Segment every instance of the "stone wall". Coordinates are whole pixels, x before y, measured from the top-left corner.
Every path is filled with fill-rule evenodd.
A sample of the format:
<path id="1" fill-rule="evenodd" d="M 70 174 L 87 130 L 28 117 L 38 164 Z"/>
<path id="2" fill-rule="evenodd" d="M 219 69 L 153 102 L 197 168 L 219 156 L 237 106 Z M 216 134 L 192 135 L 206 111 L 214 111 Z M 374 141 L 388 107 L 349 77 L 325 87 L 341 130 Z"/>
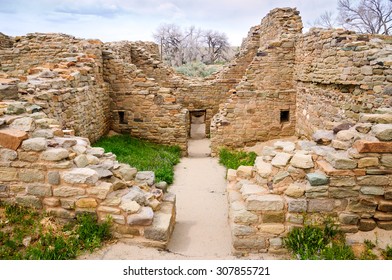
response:
<path id="1" fill-rule="evenodd" d="M 390 37 L 363 35 L 343 30 L 331 30 L 313 29 L 298 40 L 296 50 L 295 78 L 297 82 L 297 123 L 296 130 L 298 134 L 309 136 L 316 130 L 330 127 L 344 121 L 349 122 L 358 122 L 360 113 L 372 113 L 380 107 L 392 106 L 392 89 L 390 85 L 392 81 L 392 41 Z"/>
<path id="2" fill-rule="evenodd" d="M 33 33 L 23 37 L 17 37 L 12 48 L 0 49 L 0 75 L 9 78 L 20 79 L 16 81 L 19 99 L 39 104 L 47 115 L 58 120 L 63 129 L 73 129 L 78 136 L 87 137 L 93 142 L 109 131 L 110 125 L 110 101 L 107 86 L 103 80 L 103 67 L 102 52 L 103 44 L 96 40 L 84 40 L 61 34 L 49 34 Z"/>
<path id="3" fill-rule="evenodd" d="M 60 219 L 70 220 L 83 213 L 89 213 L 97 216 L 100 221 L 111 216 L 114 233 L 119 236 L 132 238 L 136 241 L 159 247 L 165 247 L 173 229 L 175 221 L 175 196 L 169 193 L 164 193 L 155 187 L 155 177 L 153 172 L 139 172 L 131 166 L 116 161 L 116 156 L 111 153 L 105 153 L 103 148 L 92 148 L 87 138 L 71 136 L 71 131 L 63 131 L 58 121 L 50 118 L 35 105 L 27 102 L 12 102 L 0 102 L 0 198 L 2 202 L 13 203 L 42 210 Z"/>
<path id="4" fill-rule="evenodd" d="M 391 109 L 383 109 L 381 114 L 361 114 L 361 122 L 353 126 L 338 126 L 332 131 L 317 131 L 313 136 L 313 141 L 277 141 L 273 144 L 264 147 L 254 166 L 242 166 L 237 170 L 229 170 L 227 175 L 230 212 L 230 223 L 232 230 L 233 251 L 237 254 L 259 252 L 284 253 L 283 239 L 292 228 L 311 223 L 320 224 L 327 218 L 332 219 L 344 233 L 354 233 L 360 231 L 371 231 L 377 227 L 387 230 L 392 230 L 392 141 L 392 124 L 383 124 L 386 119 L 392 118 Z"/>
<path id="5" fill-rule="evenodd" d="M 215 154 L 221 145 L 236 148 L 254 144 L 259 141 L 263 141 L 284 136 L 293 135 L 296 121 L 295 116 L 296 105 L 295 88 L 293 77 L 295 57 L 295 43 L 302 30 L 302 23 L 298 10 L 286 8 L 288 9 L 276 9 L 270 12 L 262 21 L 260 27 L 260 40 L 258 52 L 248 67 L 242 80 L 232 91 L 230 98 L 222 104 L 219 114 L 215 115 L 211 128 L 212 149 Z"/>

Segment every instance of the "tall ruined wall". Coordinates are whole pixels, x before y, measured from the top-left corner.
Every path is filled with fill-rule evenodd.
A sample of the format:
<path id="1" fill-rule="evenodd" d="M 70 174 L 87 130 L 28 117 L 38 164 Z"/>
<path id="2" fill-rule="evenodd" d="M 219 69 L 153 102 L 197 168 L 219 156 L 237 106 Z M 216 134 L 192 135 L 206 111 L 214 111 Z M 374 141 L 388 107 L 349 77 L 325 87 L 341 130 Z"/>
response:
<path id="1" fill-rule="evenodd" d="M 270 139 L 294 134 L 295 122 L 295 88 L 293 77 L 295 54 L 295 42 L 302 29 L 302 24 L 298 10 L 287 8 L 273 10 L 263 19 L 260 28 L 260 42 L 258 52 L 248 67 L 243 79 L 233 91 L 229 99 L 221 105 L 221 110 L 214 118 L 211 130 L 212 149 L 215 153 L 220 146 L 239 147 Z"/>
<path id="2" fill-rule="evenodd" d="M 309 136 L 317 129 L 328 129 L 341 122 L 354 122 L 358 121 L 360 113 L 370 113 L 381 107 L 392 107 L 392 89 L 390 85 L 392 81 L 392 42 L 391 37 L 387 37 L 356 34 L 352 32 L 343 30 L 327 30 L 313 29 L 298 41 L 296 48 L 296 64 L 295 78 L 297 82 L 297 125 L 296 130 L 298 134 Z"/>
<path id="3" fill-rule="evenodd" d="M 103 78 L 102 42 L 94 40 L 84 40 L 61 34 L 47 34 L 35 33 L 22 37 L 17 37 L 14 44 L 0 50 L 0 70 L 1 76 L 20 79 L 17 85 L 20 99 L 36 103 L 43 108 L 45 113 L 59 121 L 63 129 L 73 129 L 77 135 L 87 137 L 92 141 L 96 140 L 107 132 L 110 126 L 109 111 L 110 100 Z"/>

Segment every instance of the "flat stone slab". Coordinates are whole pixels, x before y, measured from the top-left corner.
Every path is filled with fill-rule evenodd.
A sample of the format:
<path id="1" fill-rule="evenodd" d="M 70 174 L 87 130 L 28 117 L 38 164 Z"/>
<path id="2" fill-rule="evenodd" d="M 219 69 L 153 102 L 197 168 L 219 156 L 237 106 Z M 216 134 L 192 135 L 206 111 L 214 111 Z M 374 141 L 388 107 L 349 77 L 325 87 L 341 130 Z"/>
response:
<path id="1" fill-rule="evenodd" d="M 298 153 L 296 153 L 292 158 L 290 162 L 292 166 L 297 167 L 295 168 L 308 169 L 314 167 L 314 164 L 311 155 L 307 155 Z"/>
<path id="2" fill-rule="evenodd" d="M 285 152 L 291 152 L 295 150 L 295 143 L 287 141 L 278 141 L 274 143 L 274 147 L 278 149 L 281 149 Z"/>
<path id="3" fill-rule="evenodd" d="M 377 124 L 372 127 L 372 131 L 375 135 L 380 141 L 391 141 L 392 139 L 392 124 Z"/>
<path id="4" fill-rule="evenodd" d="M 257 173 L 263 178 L 268 178 L 268 176 L 270 176 L 272 172 L 272 164 L 270 163 L 265 162 L 262 157 L 257 157 L 255 161 L 255 166 L 254 164 Z"/>
<path id="5" fill-rule="evenodd" d="M 151 207 L 142 207 L 138 213 L 129 215 L 127 217 L 127 224 L 130 225 L 136 225 L 147 226 L 152 224 L 154 216 L 154 213 Z"/>
<path id="6" fill-rule="evenodd" d="M 158 212 L 156 213 L 155 213 L 153 221 L 151 226 L 146 227 L 144 230 L 144 237 L 151 240 L 160 241 L 168 241 L 171 233 L 171 223 L 172 215 L 170 214 Z"/>
<path id="7" fill-rule="evenodd" d="M 0 146 L 10 149 L 15 150 L 17 150 L 23 140 L 27 139 L 28 137 L 27 133 L 24 131 L 13 129 L 7 128 L 9 129 L 4 129 L 0 130 Z"/>
<path id="8" fill-rule="evenodd" d="M 326 158 L 327 160 L 334 168 L 339 169 L 355 169 L 357 166 L 357 162 L 349 157 L 347 153 L 345 152 L 330 152 L 332 153 L 328 153 Z"/>
<path id="9" fill-rule="evenodd" d="M 310 173 L 306 174 L 306 177 L 309 182 L 311 186 L 315 186 L 324 185 L 328 184 L 329 180 L 329 179 L 325 174 L 317 173 Z"/>
<path id="10" fill-rule="evenodd" d="M 96 171 L 89 168 L 75 168 L 70 171 L 64 172 L 62 176 L 63 180 L 68 183 L 72 184 L 76 183 L 77 184 L 82 184 L 86 183 L 90 184 L 94 184 L 98 181 L 99 177 Z"/>
<path id="11" fill-rule="evenodd" d="M 265 195 L 252 195 L 246 199 L 246 206 L 247 210 L 254 211 L 276 211 L 283 210 L 284 206 L 284 201 L 282 197 L 278 195 L 271 194 L 267 194 Z"/>
<path id="12" fill-rule="evenodd" d="M 392 142 L 376 142 L 361 140 L 359 140 L 354 143 L 353 147 L 360 153 L 392 153 Z"/>
<path id="13" fill-rule="evenodd" d="M 258 185 L 252 184 L 244 184 L 240 190 L 243 197 L 248 197 L 252 195 L 260 195 L 268 193 L 268 191 L 264 188 Z"/>
<path id="14" fill-rule="evenodd" d="M 140 171 L 136 173 L 136 175 L 135 179 L 137 183 L 146 183 L 150 186 L 152 186 L 154 184 L 155 180 L 155 173 L 152 171 Z"/>
<path id="15" fill-rule="evenodd" d="M 292 156 L 291 154 L 285 153 L 277 153 L 275 157 L 272 159 L 271 163 L 273 166 L 282 167 L 287 166 L 288 163 Z"/>

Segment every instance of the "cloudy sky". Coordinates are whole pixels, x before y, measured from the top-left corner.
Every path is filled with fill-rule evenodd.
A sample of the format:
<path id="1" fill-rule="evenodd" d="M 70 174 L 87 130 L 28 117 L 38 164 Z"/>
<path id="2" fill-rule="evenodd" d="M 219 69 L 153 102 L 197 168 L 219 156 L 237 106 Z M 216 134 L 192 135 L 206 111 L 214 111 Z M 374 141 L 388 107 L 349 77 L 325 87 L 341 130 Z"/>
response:
<path id="1" fill-rule="evenodd" d="M 336 0 L 218 0 L 86 0 L 0 0 L 0 32 L 11 36 L 22 35 L 32 32 L 60 32 L 84 38 L 95 38 L 104 41 L 131 40 L 152 40 L 152 34 L 161 23 L 176 23 L 181 26 L 186 27 L 193 25 L 205 29 L 211 29 L 226 33 L 232 45 L 239 45 L 251 26 L 259 24 L 262 18 L 272 9 L 278 7 L 297 7 L 301 14 L 305 27 L 325 11 L 336 11 Z"/>

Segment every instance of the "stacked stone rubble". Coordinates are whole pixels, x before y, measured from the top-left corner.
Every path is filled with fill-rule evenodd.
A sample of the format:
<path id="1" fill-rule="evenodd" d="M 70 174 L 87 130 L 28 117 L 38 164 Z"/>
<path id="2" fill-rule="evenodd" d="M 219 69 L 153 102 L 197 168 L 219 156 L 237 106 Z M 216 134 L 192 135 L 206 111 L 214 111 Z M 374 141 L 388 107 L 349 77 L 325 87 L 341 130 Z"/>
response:
<path id="1" fill-rule="evenodd" d="M 91 213 L 97 216 L 101 221 L 110 217 L 113 225 L 113 232 L 119 236 L 131 237 L 140 242 L 162 247 L 166 246 L 175 222 L 175 196 L 155 187 L 155 177 L 153 172 L 147 171 L 139 172 L 131 166 L 116 161 L 116 156 L 111 153 L 105 153 L 103 148 L 94 148 L 90 146 L 90 141 L 86 138 L 72 136 L 73 131 L 62 129 L 58 121 L 47 116 L 38 105 L 25 102 L 0 102 L 0 199 L 6 203 L 13 203 L 42 210 L 58 218 L 67 220 L 74 219 L 78 214 Z"/>
<path id="2" fill-rule="evenodd" d="M 354 233 L 360 231 L 371 231 L 377 227 L 386 230 L 392 230 L 392 122 L 385 123 L 385 119 L 392 118 L 391 109 L 383 109 L 383 114 L 363 114 L 360 118 L 363 122 L 352 124 L 346 124 L 335 127 L 335 132 L 324 130 L 315 132 L 312 141 L 304 140 L 294 142 L 286 141 L 277 141 L 271 146 L 265 146 L 257 158 L 254 166 L 242 166 L 237 170 L 229 170 L 227 175 L 230 212 L 230 222 L 232 230 L 233 250 L 236 254 L 267 251 L 277 253 L 284 252 L 283 239 L 293 227 L 301 227 L 307 223 L 321 223 L 326 218 L 332 218 L 344 233 Z"/>

